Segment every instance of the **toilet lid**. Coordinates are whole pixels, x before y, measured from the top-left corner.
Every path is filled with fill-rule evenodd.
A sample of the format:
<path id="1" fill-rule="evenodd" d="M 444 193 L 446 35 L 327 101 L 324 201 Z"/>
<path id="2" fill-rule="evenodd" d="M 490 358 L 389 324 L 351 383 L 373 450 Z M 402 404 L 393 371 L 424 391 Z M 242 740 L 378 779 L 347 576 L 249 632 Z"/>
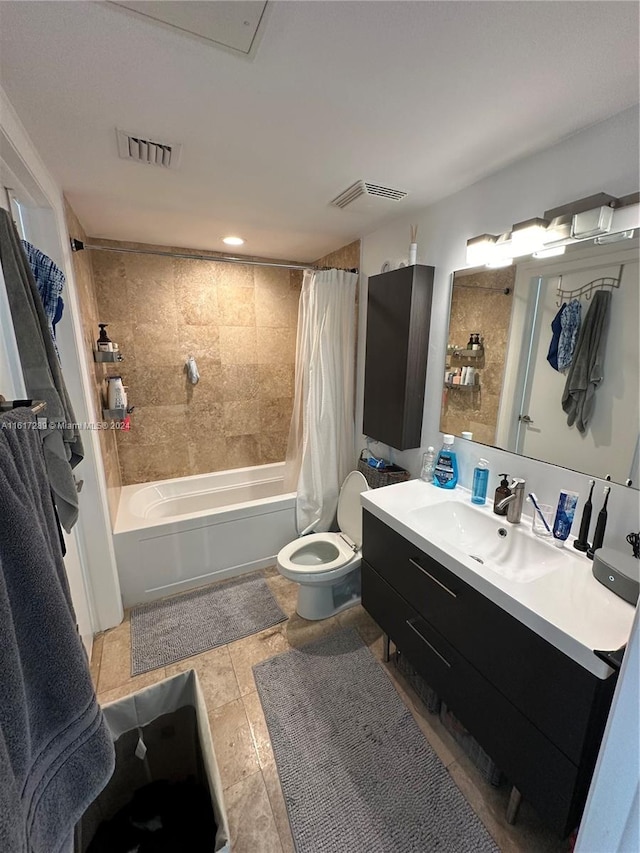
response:
<path id="1" fill-rule="evenodd" d="M 368 483 L 362 473 L 353 470 L 345 479 L 340 490 L 337 513 L 337 519 L 340 530 L 348 536 L 358 548 L 362 546 L 362 509 L 360 501 L 360 494 L 369 489 Z"/>

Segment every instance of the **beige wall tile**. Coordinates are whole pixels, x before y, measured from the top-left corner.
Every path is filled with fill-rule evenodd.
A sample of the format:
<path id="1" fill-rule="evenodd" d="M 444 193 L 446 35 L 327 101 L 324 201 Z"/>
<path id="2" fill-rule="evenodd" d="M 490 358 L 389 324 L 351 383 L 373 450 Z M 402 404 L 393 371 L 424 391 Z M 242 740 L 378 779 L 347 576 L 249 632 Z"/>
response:
<path id="1" fill-rule="evenodd" d="M 224 432 L 225 436 L 236 436 L 251 435 L 260 431 L 260 414 L 257 401 L 233 401 L 223 403 L 223 414 Z"/>
<path id="2" fill-rule="evenodd" d="M 123 484 L 142 483 L 185 476 L 184 472 L 189 470 L 189 454 L 184 439 L 178 446 L 170 443 L 154 444 L 125 444 L 124 441 L 119 443 L 118 451 L 121 464 L 121 474 Z"/>
<path id="3" fill-rule="evenodd" d="M 219 284 L 218 289 L 218 300 L 220 323 L 224 326 L 249 326 L 254 327 L 256 323 L 255 291 L 253 287 L 230 284 Z"/>
<path id="4" fill-rule="evenodd" d="M 290 364 L 295 363 L 296 330 L 292 328 L 288 329 L 275 329 L 258 327 L 256 331 L 257 341 L 257 364 Z"/>
<path id="5" fill-rule="evenodd" d="M 288 427 L 280 432 L 260 432 L 257 437 L 260 455 L 260 464 L 267 464 L 284 461 L 286 457 L 287 446 L 288 442 L 289 431 Z"/>
<path id="6" fill-rule="evenodd" d="M 257 365 L 221 365 L 221 396 L 223 402 L 256 400 L 260 396 L 259 377 L 259 369 Z"/>
<path id="7" fill-rule="evenodd" d="M 215 472 L 228 469 L 228 458 L 227 441 L 215 425 L 210 432 L 203 432 L 198 439 L 190 439 L 188 445 L 190 473 L 195 474 Z"/>
<path id="8" fill-rule="evenodd" d="M 259 398 L 262 400 L 269 400 L 277 398 L 293 398 L 294 394 L 294 384 L 295 368 L 293 360 L 289 363 L 281 364 L 258 364 L 259 390 Z"/>
<path id="9" fill-rule="evenodd" d="M 150 323 L 165 326 L 177 326 L 176 307 L 176 298 L 173 280 L 150 278 L 128 278 L 127 289 L 129 296 L 129 303 L 133 317 L 137 323 Z"/>
<path id="10" fill-rule="evenodd" d="M 230 468 L 248 467 L 261 464 L 259 446 L 257 436 L 253 435 L 242 435 L 238 436 L 228 436 L 226 440 L 227 452 L 227 464 L 226 468 Z"/>
<path id="11" fill-rule="evenodd" d="M 268 400 L 260 400 L 259 405 L 259 414 L 260 430 L 269 433 L 283 433 L 288 432 L 290 424 L 293 405 L 293 398 L 277 398 Z"/>
<path id="12" fill-rule="evenodd" d="M 238 364 L 258 364 L 258 354 L 256 348 L 257 344 L 255 327 L 224 326 L 220 328 L 220 357 L 223 365 Z"/>
<path id="13" fill-rule="evenodd" d="M 192 281 L 177 279 L 175 283 L 175 290 L 177 302 L 177 311 L 182 323 L 188 325 L 218 325 L 220 321 L 217 294 L 217 285 L 210 281 L 198 288 Z"/>
<path id="14" fill-rule="evenodd" d="M 180 321 L 178 326 L 179 342 L 181 353 L 185 360 L 192 354 L 198 363 L 203 359 L 220 361 L 219 336 L 219 327 L 215 325 L 189 325 Z"/>

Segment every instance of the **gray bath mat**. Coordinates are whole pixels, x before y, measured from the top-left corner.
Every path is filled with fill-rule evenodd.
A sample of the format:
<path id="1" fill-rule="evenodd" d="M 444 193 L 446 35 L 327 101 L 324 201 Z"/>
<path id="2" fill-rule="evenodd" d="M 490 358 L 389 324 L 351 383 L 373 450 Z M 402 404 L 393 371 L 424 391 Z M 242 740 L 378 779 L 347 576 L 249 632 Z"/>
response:
<path id="1" fill-rule="evenodd" d="M 157 602 L 138 606 L 131 610 L 131 655 L 133 676 L 161 667 L 256 633 L 283 621 L 287 618 L 279 606 L 263 577 L 252 575 L 233 579 Z"/>
<path id="2" fill-rule="evenodd" d="M 437 757 L 382 669 L 354 631 L 349 630 L 259 663 L 253 668 L 273 747 L 297 853 L 460 853 L 499 853 L 497 846 Z"/>

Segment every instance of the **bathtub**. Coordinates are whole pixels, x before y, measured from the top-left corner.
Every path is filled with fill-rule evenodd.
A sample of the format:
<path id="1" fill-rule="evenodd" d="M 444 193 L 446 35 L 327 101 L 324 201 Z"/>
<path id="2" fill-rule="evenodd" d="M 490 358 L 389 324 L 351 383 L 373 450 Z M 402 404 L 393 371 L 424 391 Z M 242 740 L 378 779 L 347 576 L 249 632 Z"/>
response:
<path id="1" fill-rule="evenodd" d="M 114 529 L 114 545 L 124 606 L 147 602 L 212 582 L 272 565 L 279 550 L 297 536 L 295 525 L 295 494 L 283 492 L 284 462 L 123 487 Z"/>

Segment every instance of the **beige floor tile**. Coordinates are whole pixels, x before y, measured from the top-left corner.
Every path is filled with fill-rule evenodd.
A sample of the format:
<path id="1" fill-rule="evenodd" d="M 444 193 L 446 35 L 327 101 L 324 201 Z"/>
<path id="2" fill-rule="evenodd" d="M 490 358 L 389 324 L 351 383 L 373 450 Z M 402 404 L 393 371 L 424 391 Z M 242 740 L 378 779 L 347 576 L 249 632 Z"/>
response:
<path id="1" fill-rule="evenodd" d="M 192 669 L 196 670 L 208 710 L 211 711 L 240 697 L 240 692 L 228 649 L 226 645 L 189 658 L 166 667 L 167 677 Z"/>
<path id="2" fill-rule="evenodd" d="M 285 802 L 275 762 L 274 760 L 263 767 L 262 772 L 272 810 L 284 853 L 295 853 L 295 848 Z"/>
<path id="3" fill-rule="evenodd" d="M 339 616 L 335 616 L 328 619 L 313 621 L 305 620 L 295 612 L 289 619 L 286 625 L 286 637 L 290 646 L 298 648 L 341 630 L 342 627 L 339 621 Z"/>
<path id="4" fill-rule="evenodd" d="M 255 664 L 288 650 L 289 647 L 284 632 L 284 626 L 288 623 L 282 623 L 261 632 L 228 645 L 231 658 L 238 682 L 241 696 L 256 691 L 252 668 Z"/>
<path id="5" fill-rule="evenodd" d="M 338 617 L 338 621 L 343 628 L 355 628 L 360 634 L 364 642 L 369 645 L 374 642 L 383 635 L 382 629 L 377 624 L 368 613 L 360 604 L 343 611 Z"/>
<path id="6" fill-rule="evenodd" d="M 164 668 L 160 668 L 150 672 L 131 678 L 126 682 L 117 687 L 99 692 L 98 697 L 99 703 L 103 705 L 125 697 L 139 690 L 152 685 L 164 679 L 166 676 Z"/>
<path id="7" fill-rule="evenodd" d="M 232 850 L 236 853 L 283 853 L 283 852 L 262 773 L 257 772 L 228 789 L 225 795 L 230 829 Z"/>
<path id="8" fill-rule="evenodd" d="M 288 580 L 278 574 L 275 576 L 267 576 L 266 580 L 268 585 L 283 611 L 288 616 L 292 616 L 295 612 L 297 600 L 299 585 Z"/>
<path id="9" fill-rule="evenodd" d="M 103 692 L 125 684 L 131 677 L 131 650 L 130 625 L 127 621 L 106 632 L 103 636 L 103 646 L 98 685 L 98 691 Z"/>
<path id="10" fill-rule="evenodd" d="M 260 770 L 260 766 L 250 727 L 242 700 L 238 699 L 210 711 L 209 718 L 216 756 L 222 780 L 223 788 L 228 788 Z"/>
<path id="11" fill-rule="evenodd" d="M 90 670 L 92 679 L 95 690 L 98 686 L 99 674 L 101 662 L 104 636 L 100 634 L 94 637 L 90 665 Z"/>
<path id="12" fill-rule="evenodd" d="M 274 756 L 271 741 L 259 695 L 256 691 L 242 697 L 254 744 L 260 765 L 263 770 L 266 765 L 274 762 Z"/>

